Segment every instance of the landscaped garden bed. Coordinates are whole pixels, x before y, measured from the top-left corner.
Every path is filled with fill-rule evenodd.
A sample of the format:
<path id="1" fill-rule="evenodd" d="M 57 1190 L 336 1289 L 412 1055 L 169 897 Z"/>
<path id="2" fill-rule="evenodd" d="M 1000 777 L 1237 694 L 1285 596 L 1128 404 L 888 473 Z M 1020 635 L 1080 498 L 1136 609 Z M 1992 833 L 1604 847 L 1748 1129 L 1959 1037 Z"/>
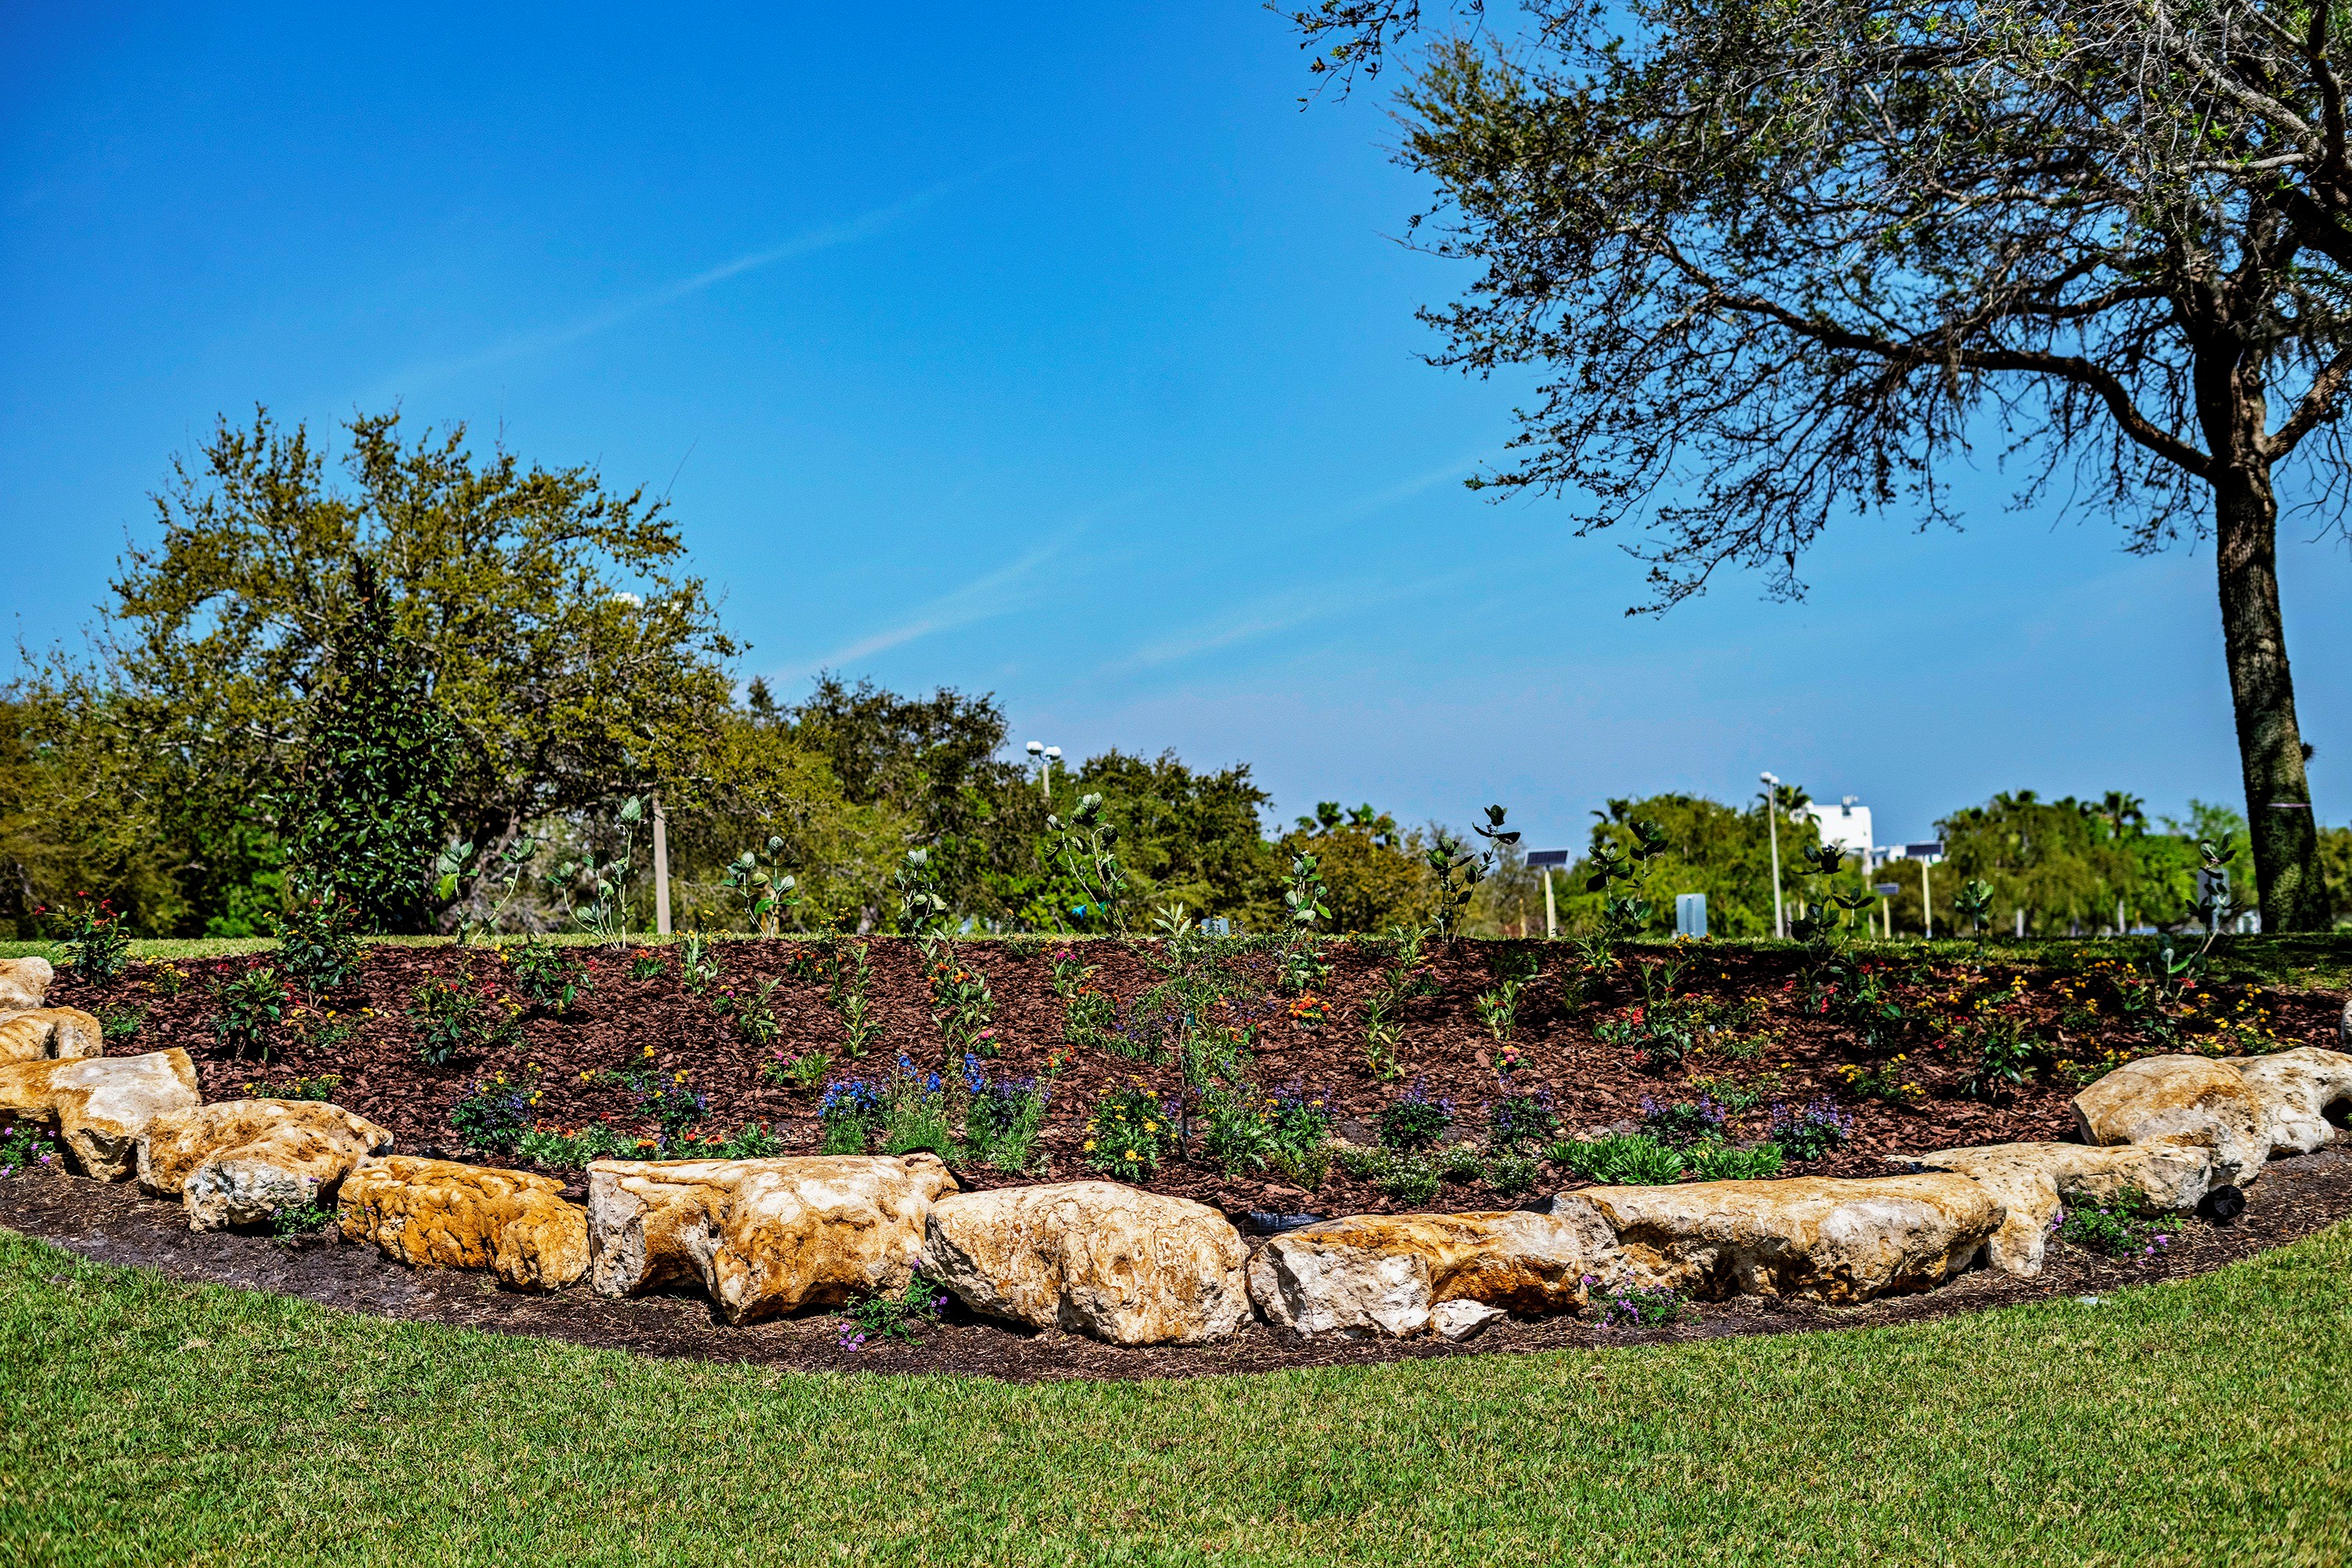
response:
<path id="1" fill-rule="evenodd" d="M 117 1258 L 389 1311 L 694 1355 L 982 1369 L 1024 1376 L 1207 1371 L 1360 1359 L 1479 1338 L 1522 1349 L 1896 1321 L 2202 1269 L 2352 1214 L 2352 1172 L 2336 1134 L 2352 1107 L 2352 1065 L 2333 997 L 2221 983 L 2176 956 L 2037 967 L 1847 948 L 1232 941 L 1192 931 L 1151 942 L 820 941 L 662 946 L 289 944 L 277 955 L 122 966 L 119 949 L 73 954 L 98 980 L 11 963 L 5 1101 L 18 1116 L 0 1220 Z M 53 1121 L 67 1161 L 37 1145 Z"/>
<path id="2" fill-rule="evenodd" d="M 354 982 L 319 996 L 281 987 L 257 1039 L 223 1039 L 224 999 L 273 954 L 136 964 L 104 987 L 58 974 L 48 1000 L 105 1019 L 110 1054 L 186 1048 L 206 1100 L 315 1094 L 391 1129 L 404 1152 L 441 1151 L 479 1163 L 579 1170 L 582 1131 L 609 1135 L 610 1153 L 649 1158 L 738 1152 L 816 1152 L 828 1085 L 863 1083 L 883 1096 L 902 1056 L 958 1100 L 967 1058 L 988 1085 L 1035 1082 L 1047 1100 L 1025 1166 L 1009 1170 L 941 1148 L 967 1189 L 1099 1174 L 1225 1207 L 1325 1215 L 1501 1206 L 1589 1177 L 1545 1153 L 1577 1137 L 1653 1133 L 1690 1176 L 1706 1148 L 1767 1144 L 1780 1108 L 1785 1174 L 1882 1175 L 1888 1153 L 2075 1136 L 2072 1095 L 2133 1056 L 2188 1050 L 2225 1057 L 2339 1041 L 2340 998 L 2251 984 L 2158 983 L 2114 956 L 2068 967 L 1865 954 L 1838 960 L 1870 993 L 1858 1008 L 1804 949 L 1716 944 L 1625 950 L 1613 972 L 1579 977 L 1564 943 L 1466 942 L 1427 948 L 1386 1049 L 1367 1045 L 1366 1006 L 1396 972 L 1393 950 L 1369 941 L 1320 943 L 1326 973 L 1302 993 L 1280 984 L 1280 951 L 1233 943 L 1221 962 L 1239 983 L 1216 1012 L 1238 1047 L 1233 1063 L 1263 1097 L 1319 1104 L 1340 1140 L 1376 1146 L 1391 1106 L 1417 1098 L 1437 1108 L 1420 1173 L 1335 1159 L 1314 1184 L 1276 1149 L 1218 1157 L 1205 1097 L 1187 1089 L 1172 1026 L 1154 1033 L 1137 1003 L 1168 978 L 1165 942 L 977 941 L 942 946 L 940 956 L 987 983 L 988 1019 L 951 1039 L 923 951 L 908 939 L 877 937 L 837 944 L 745 939 L 710 945 L 717 973 L 686 984 L 683 946 L 542 948 L 580 969 L 572 1000 L 560 1013 L 528 1001 L 516 975 L 521 947 L 366 944 Z M 1137 1086 L 1168 1115 L 1156 1163 L 1120 1163 L 1087 1149 L 1088 1121 L 1107 1095 Z M 441 1063 L 429 1063 L 421 990 L 478 998 L 478 1020 Z M 853 972 L 863 952 L 865 1043 L 854 1055 L 827 960 Z M 1054 979 L 1056 956 L 1107 1007 L 1108 1027 L 1076 1030 Z M 1506 1039 L 1479 1013 L 1517 967 L 1542 972 L 1519 990 Z M 1518 1137 L 1495 1138 L 1495 1109 L 1513 1100 L 1539 1121 Z M 470 1098 L 499 1121 L 492 1142 L 458 1109 Z M 1817 1106 L 1811 1135 L 1784 1135 Z M 866 1148 L 883 1149 L 887 1129 L 867 1126 Z M 1192 1135 L 1176 1149 L 1180 1110 Z"/>

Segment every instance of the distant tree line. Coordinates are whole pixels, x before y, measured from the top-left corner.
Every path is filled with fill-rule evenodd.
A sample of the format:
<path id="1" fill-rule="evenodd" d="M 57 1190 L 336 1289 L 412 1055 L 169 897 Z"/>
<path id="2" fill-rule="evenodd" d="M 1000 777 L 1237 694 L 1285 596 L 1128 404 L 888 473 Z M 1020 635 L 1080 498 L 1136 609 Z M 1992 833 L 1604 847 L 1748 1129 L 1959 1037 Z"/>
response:
<path id="1" fill-rule="evenodd" d="M 37 910 L 82 893 L 110 899 L 135 931 L 158 935 L 266 935 L 292 898 L 331 888 L 380 932 L 451 931 L 468 918 L 545 930 L 569 919 L 564 868 L 635 847 L 625 906 L 635 930 L 654 925 L 644 821 L 621 822 L 624 801 L 662 802 L 676 913 L 680 927 L 746 929 L 750 902 L 733 872 L 748 849 L 793 886 L 775 921 L 782 930 L 893 930 L 910 848 L 954 919 L 1000 930 L 1083 929 L 1100 916 L 1057 849 L 1055 818 L 1099 795 L 1138 912 L 1178 903 L 1255 931 L 1276 927 L 1294 856 L 1314 853 L 1336 931 L 1375 931 L 1431 918 L 1441 825 L 1406 827 L 1372 805 L 1326 802 L 1283 827 L 1244 762 L 1212 771 L 1111 750 L 1042 777 L 1015 750 L 996 700 L 946 689 L 910 697 L 824 673 L 794 700 L 731 673 L 746 647 L 725 631 L 663 501 L 609 489 L 593 470 L 528 466 L 502 447 L 477 454 L 459 427 L 404 439 L 397 415 L 354 417 L 337 479 L 308 431 L 257 411 L 247 424 L 222 423 L 154 499 L 159 533 L 124 556 L 89 650 L 41 658 L 0 695 L 0 934 L 39 935 Z M 2194 901 L 2195 837 L 2245 835 L 2242 820 L 2217 807 L 2152 826 L 2136 800 L 2044 802 L 2024 791 L 1947 817 L 1949 867 L 1935 889 L 1941 928 L 1958 881 L 1977 875 L 1995 885 L 1998 917 L 2045 933 L 2111 923 L 2118 898 L 2133 921 L 2176 922 Z M 1671 930 L 1674 894 L 1706 892 L 1717 933 L 1769 935 L 1773 902 L 1763 807 L 1668 795 L 1607 803 L 1582 862 L 1553 876 L 1551 912 L 1570 931 L 1597 919 L 1589 852 L 1655 820 L 1672 848 L 1653 864 L 1654 930 Z M 1472 932 L 1540 934 L 1547 920 L 1544 880 L 1509 847 L 1467 910 Z M 2337 920 L 2352 919 L 2352 828 L 2323 834 Z M 1790 797 L 1780 829 L 1786 887 L 1813 829 Z M 1914 889 L 1895 900 L 1898 930 L 1918 924 Z"/>

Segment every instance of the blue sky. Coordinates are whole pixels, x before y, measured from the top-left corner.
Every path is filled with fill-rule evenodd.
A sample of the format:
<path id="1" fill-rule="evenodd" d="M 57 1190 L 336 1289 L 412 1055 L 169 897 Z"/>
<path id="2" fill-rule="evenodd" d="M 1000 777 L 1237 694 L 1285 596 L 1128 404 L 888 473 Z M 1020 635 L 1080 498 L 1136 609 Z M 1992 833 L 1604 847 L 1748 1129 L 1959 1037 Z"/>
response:
<path id="1" fill-rule="evenodd" d="M 1252 763 L 1286 815 L 1334 796 L 1460 824 L 1495 799 L 1541 845 L 1576 845 L 1604 796 L 1675 788 L 1735 796 L 1762 770 L 1874 805 L 1883 840 L 1921 836 L 1936 814 L 2005 788 L 2139 792 L 2158 810 L 2240 795 L 2209 550 L 2136 561 L 2104 526 L 2010 514 L 1990 474 L 1961 535 L 1863 520 L 1834 529 L 1811 563 L 1809 603 L 1778 606 L 1737 577 L 1664 620 L 1625 618 L 1641 571 L 1610 542 L 1572 539 L 1572 505 L 1474 497 L 1458 480 L 1502 444 L 1517 384 L 1471 383 L 1425 366 L 1413 307 L 1448 298 L 1460 273 L 1394 242 L 1422 193 L 1383 153 L 1395 131 L 1372 98 L 1299 110 L 1300 57 L 1276 19 L 1242 0 L 1219 5 L 909 8 L 877 29 L 858 8 L 6 6 L 0 21 L 0 516 L 12 565 L 5 603 L 27 643 L 76 638 L 171 456 L 254 402 L 320 424 L 397 401 L 414 421 L 464 420 L 546 463 L 595 462 L 612 481 L 666 489 L 755 672 L 791 692 L 825 665 L 898 687 L 994 690 L 1024 739 Z M 2283 546 L 2289 636 L 2323 821 L 2352 818 L 2352 572 L 2342 544 Z"/>

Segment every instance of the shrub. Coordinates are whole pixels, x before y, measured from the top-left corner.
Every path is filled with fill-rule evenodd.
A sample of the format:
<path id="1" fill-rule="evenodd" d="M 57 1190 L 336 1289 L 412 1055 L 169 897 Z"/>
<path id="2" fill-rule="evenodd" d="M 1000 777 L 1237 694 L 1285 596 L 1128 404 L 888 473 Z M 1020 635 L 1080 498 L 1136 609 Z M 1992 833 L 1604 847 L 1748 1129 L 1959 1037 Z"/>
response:
<path id="1" fill-rule="evenodd" d="M 782 1051 L 774 1052 L 763 1066 L 761 1076 L 763 1082 L 813 1090 L 822 1080 L 833 1059 L 830 1054 L 820 1050 L 813 1050 L 790 1057 Z"/>
<path id="2" fill-rule="evenodd" d="M 124 1043 L 136 1036 L 145 1022 L 143 1010 L 124 1007 L 109 1009 L 98 1015 L 102 1038 L 109 1046 Z"/>
<path id="3" fill-rule="evenodd" d="M 478 987 L 436 979 L 426 979 L 413 990 L 406 1014 L 416 1025 L 422 1058 L 427 1066 L 443 1066 L 468 1048 L 485 1050 L 509 1044 L 520 1035 L 521 1004 L 499 994 L 494 982 Z"/>
<path id="4" fill-rule="evenodd" d="M 1131 1037 L 1117 1032 L 1117 1007 L 1111 996 L 1088 983 L 1070 994 L 1065 1009 L 1065 1041 L 1080 1048 L 1099 1045 L 1119 1055 L 1148 1058 L 1155 1054 L 1148 1046 L 1139 1051 Z"/>
<path id="5" fill-rule="evenodd" d="M 683 1143 L 690 1142 L 708 1115 L 708 1097 L 695 1092 L 688 1084 L 688 1073 L 681 1068 L 666 1080 L 646 1073 L 636 1085 L 638 1111 L 656 1121 L 659 1151 L 667 1156 Z"/>
<path id="6" fill-rule="evenodd" d="M 718 1005 L 720 1012 L 732 1011 L 737 1031 L 748 1043 L 762 1047 L 772 1045 L 781 1033 L 781 1024 L 774 1011 L 773 995 L 782 982 L 772 978 L 759 983 L 758 989 L 737 998 L 730 990 Z"/>
<path id="7" fill-rule="evenodd" d="M 1819 1099 L 1794 1111 L 1780 1103 L 1773 1107 L 1766 1139 L 1790 1159 L 1802 1161 L 1817 1160 L 1843 1145 L 1852 1134 L 1854 1120 L 1827 1099 Z"/>
<path id="8" fill-rule="evenodd" d="M 129 935 L 109 899 L 92 900 L 87 892 L 77 892 L 71 910 L 50 911 L 46 906 L 36 910 L 36 915 L 55 915 L 65 926 L 64 944 L 67 950 L 67 968 L 86 984 L 103 985 L 121 976 L 128 967 Z"/>
<path id="9" fill-rule="evenodd" d="M 918 1272 L 897 1294 L 877 1293 L 861 1298 L 844 1308 L 839 1340 L 841 1349 L 858 1351 L 876 1339 L 895 1340 L 914 1347 L 922 1343 L 913 1331 L 919 1323 L 936 1322 L 948 1300 L 942 1289 Z"/>
<path id="10" fill-rule="evenodd" d="M 1418 1080 L 1413 1088 L 1395 1099 L 1381 1111 L 1379 1121 L 1381 1141 L 1384 1146 L 1395 1151 L 1413 1151 L 1431 1148 L 1452 1128 L 1454 1111 L 1449 1100 L 1427 1097 L 1424 1080 Z"/>
<path id="11" fill-rule="evenodd" d="M 1738 1148 L 1720 1143 L 1699 1147 L 1693 1155 L 1693 1169 L 1701 1181 L 1748 1180 L 1762 1179 L 1778 1175 L 1783 1167 L 1783 1155 L 1780 1149 L 1769 1142 L 1748 1148 Z"/>
<path id="12" fill-rule="evenodd" d="M 230 1055 L 242 1058 L 249 1053 L 259 1060 L 268 1056 L 268 1030 L 278 1022 L 291 995 L 291 987 L 269 966 L 257 963 L 249 965 L 235 978 L 215 983 L 210 991 L 217 1008 L 211 1021 L 216 1040 Z"/>
<path id="13" fill-rule="evenodd" d="M 949 1115 L 943 1081 L 937 1072 L 919 1072 L 903 1052 L 898 1059 L 898 1068 L 883 1087 L 881 1124 L 882 1153 L 897 1155 L 925 1150 L 946 1159 L 954 1156 L 955 1141 Z"/>
<path id="14" fill-rule="evenodd" d="M 1247 1169 L 1266 1170 L 1276 1146 L 1272 1101 L 1246 1085 L 1213 1087 L 1205 1097 L 1202 1151 L 1229 1174 L 1237 1174 Z"/>
<path id="15" fill-rule="evenodd" d="M 1698 1142 L 1721 1142 L 1727 1120 L 1723 1108 L 1704 1097 L 1695 1102 L 1686 1101 L 1664 1104 L 1645 1098 L 1642 1105 L 1645 1131 L 1657 1141 L 1673 1147 L 1686 1148 Z"/>
<path id="16" fill-rule="evenodd" d="M 950 950 L 940 948 L 941 956 L 933 962 L 929 977 L 934 1020 L 941 1031 L 948 1048 L 993 1058 L 999 1049 L 992 1022 L 996 1005 L 984 973 L 974 963 L 957 958 Z"/>
<path id="17" fill-rule="evenodd" d="M 1621 1327 L 1639 1328 L 1670 1326 L 1687 1318 L 1696 1319 L 1697 1311 L 1681 1293 L 1667 1287 L 1649 1288 L 1621 1286 L 1603 1300 L 1599 1326 L 1603 1328 Z"/>
<path id="18" fill-rule="evenodd" d="M 357 937 L 360 911 L 351 900 L 329 890 L 298 897 L 290 908 L 276 919 L 280 960 L 292 980 L 311 995 L 341 989 L 357 979 L 361 966 L 361 951 Z"/>
<path id="19" fill-rule="evenodd" d="M 1558 1131 L 1559 1124 L 1548 1090 L 1535 1094 L 1515 1094 L 1489 1102 L 1487 1116 L 1490 1145 L 1499 1149 L 1513 1150 L 1524 1144 L 1547 1141 Z"/>
<path id="20" fill-rule="evenodd" d="M 1518 1153 L 1506 1153 L 1494 1156 L 1486 1163 L 1486 1180 L 1496 1193 L 1508 1195 L 1528 1191 L 1535 1185 L 1540 1173 L 1539 1163 L 1533 1156 Z"/>
<path id="21" fill-rule="evenodd" d="M 44 1128 L 29 1123 L 17 1123 L 13 1125 L 0 1125 L 0 1178 L 11 1177 L 30 1169 L 50 1166 L 55 1163 L 58 1148 L 54 1136 Z"/>
<path id="22" fill-rule="evenodd" d="M 1545 1150 L 1549 1159 L 1584 1179 L 1599 1184 L 1653 1185 L 1669 1184 L 1680 1179 L 1685 1167 L 1681 1153 L 1646 1135 L 1638 1134 L 1590 1140 L 1562 1140 Z"/>
<path id="23" fill-rule="evenodd" d="M 783 1140 L 773 1132 L 765 1121 L 753 1124 L 746 1124 L 732 1137 L 720 1145 L 718 1151 L 719 1157 L 732 1160 L 768 1158 L 782 1154 L 786 1151 Z"/>
<path id="24" fill-rule="evenodd" d="M 828 1086 L 818 1106 L 822 1134 L 820 1152 L 828 1154 L 857 1154 L 866 1152 L 869 1137 L 881 1121 L 882 1103 L 879 1092 L 866 1079 L 838 1080 Z"/>
<path id="25" fill-rule="evenodd" d="M 1051 1091 L 1035 1078 L 991 1080 L 985 1077 L 977 1056 L 966 1053 L 963 1074 L 969 1096 L 965 1117 L 965 1140 L 971 1156 L 1003 1171 L 1020 1172 L 1029 1168 Z"/>
<path id="26" fill-rule="evenodd" d="M 1156 1171 L 1171 1119 L 1164 1107 L 1140 1079 L 1131 1080 L 1129 1087 L 1108 1090 L 1096 1104 L 1086 1123 L 1083 1152 L 1092 1167 L 1116 1179 L 1132 1183 L 1146 1180 Z"/>
<path id="27" fill-rule="evenodd" d="M 1897 1106 L 1916 1105 L 1926 1098 L 1926 1090 L 1914 1080 L 1907 1079 L 1907 1054 L 1899 1053 L 1887 1061 L 1874 1067 L 1847 1063 L 1832 1069 L 1844 1086 L 1859 1097 Z"/>
<path id="28" fill-rule="evenodd" d="M 538 1123 L 518 1142 L 517 1155 L 540 1165 L 570 1168 L 583 1167 L 592 1161 L 635 1153 L 636 1145 L 614 1133 L 610 1127 L 600 1121 L 570 1132 L 559 1131 Z"/>
<path id="29" fill-rule="evenodd" d="M 532 1124 L 542 1095 L 534 1075 L 520 1081 L 500 1071 L 475 1082 L 469 1091 L 452 1107 L 448 1123 L 471 1148 L 516 1154 Z"/>
<path id="30" fill-rule="evenodd" d="M 283 1240 L 320 1230 L 337 1218 L 333 1205 L 322 1205 L 318 1201 L 316 1178 L 312 1177 L 310 1195 L 299 1203 L 277 1206 L 270 1211 L 268 1224 L 273 1237 Z"/>
<path id="31" fill-rule="evenodd" d="M 308 1077 L 299 1076 L 280 1085 L 257 1080 L 247 1084 L 247 1097 L 328 1102 L 333 1100 L 342 1082 L 341 1075 L 332 1073 Z"/>
<path id="32" fill-rule="evenodd" d="M 2031 1081 L 2031 1070 L 2037 1046 L 2023 1035 L 2021 1022 L 2012 1016 L 1986 1020 L 1975 1032 L 1976 1057 L 1961 1087 L 1964 1092 L 1976 1099 L 1990 1101 L 2010 1097 Z"/>
<path id="33" fill-rule="evenodd" d="M 1274 1142 L 1271 1158 L 1276 1169 L 1288 1180 L 1309 1192 L 1317 1188 L 1328 1174 L 1330 1160 L 1330 1137 L 1335 1119 L 1324 1097 L 1307 1095 L 1297 1082 L 1272 1096 Z"/>
<path id="34" fill-rule="evenodd" d="M 511 970 L 515 988 L 531 1005 L 550 1015 L 559 1016 L 569 1010 L 580 993 L 592 984 L 586 966 L 567 949 L 540 939 L 531 938 L 512 951 Z"/>
<path id="35" fill-rule="evenodd" d="M 641 954 L 632 961 L 629 974 L 630 980 L 640 982 L 661 975 L 665 971 L 666 965 L 662 957 L 656 954 Z"/>
<path id="36" fill-rule="evenodd" d="M 2107 1205 L 2062 1208 L 2051 1222 L 2051 1232 L 2060 1240 L 2112 1257 L 2157 1257 L 2167 1251 L 2179 1233 L 2180 1218 L 2153 1207 L 2139 1188 L 2126 1186 Z"/>

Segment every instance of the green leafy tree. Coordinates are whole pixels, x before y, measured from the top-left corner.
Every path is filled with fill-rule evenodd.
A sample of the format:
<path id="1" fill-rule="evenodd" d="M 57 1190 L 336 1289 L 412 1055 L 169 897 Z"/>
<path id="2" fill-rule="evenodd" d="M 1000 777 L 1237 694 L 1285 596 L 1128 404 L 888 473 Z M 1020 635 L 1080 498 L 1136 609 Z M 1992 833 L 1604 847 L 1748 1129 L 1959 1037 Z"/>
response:
<path id="1" fill-rule="evenodd" d="M 396 635 L 368 556 L 352 562 L 352 612 L 333 637 L 326 676 L 304 724 L 290 781 L 277 805 L 286 853 L 318 893 L 331 891 L 351 904 L 362 930 L 406 932 L 425 928 L 457 760 L 453 729 Z"/>
<path id="2" fill-rule="evenodd" d="M 1429 316 L 1445 337 L 1436 362 L 1476 374 L 1528 363 L 1547 377 L 1524 410 L 1512 459 L 1474 483 L 1579 500 L 1579 532 L 1644 526 L 1654 611 L 1696 595 L 1726 566 L 1760 569 L 1776 597 L 1800 597 L 1799 559 L 1835 517 L 1856 509 L 1958 522 L 1949 475 L 1989 436 L 2027 460 L 2021 500 L 2053 492 L 2118 521 L 2136 552 L 2210 537 L 2263 916 L 2271 931 L 2324 927 L 2327 911 L 2280 605 L 2275 539 L 2281 484 L 2293 479 L 2326 531 L 2340 530 L 2352 479 L 2337 420 L 2352 374 L 2352 161 L 2337 42 L 2346 12 L 2305 0 L 2237 0 L 2184 7 L 2069 0 L 1801 0 L 1778 5 L 1529 0 L 1500 24 L 1444 38 L 1419 58 L 1403 98 L 1402 162 L 1436 184 L 1433 248 L 1475 267 L 1465 296 Z M 1422 21 L 1418 0 L 1328 0 L 1297 17 L 1323 68 L 1360 78 Z"/>
<path id="3" fill-rule="evenodd" d="M 1327 890 L 1323 902 L 1331 912 L 1327 930 L 1336 933 L 1381 932 L 1399 926 L 1418 929 L 1436 918 L 1437 886 L 1426 860 L 1430 837 L 1421 830 L 1401 830 L 1393 817 L 1366 804 L 1343 812 L 1337 803 L 1323 803 L 1315 817 L 1300 817 L 1297 828 L 1280 841 L 1279 851 L 1288 858 L 1311 851 Z"/>
<path id="4" fill-rule="evenodd" d="M 98 666 L 47 681 L 79 713 L 106 713 L 142 756 L 140 787 L 181 849 L 184 881 L 241 857 L 248 883 L 271 868 L 289 824 L 278 820 L 276 781 L 296 774 L 341 678 L 337 648 L 359 612 L 355 562 L 365 562 L 392 641 L 451 729 L 455 763 L 446 796 L 446 835 L 488 858 L 541 817 L 592 813 L 686 766 L 729 702 L 721 661 L 736 650 L 719 629 L 700 581 L 679 573 L 684 546 L 660 502 L 608 489 L 591 469 L 531 467 L 498 446 L 477 454 L 461 426 L 404 442 L 397 415 L 355 416 L 339 484 L 305 426 L 282 427 L 264 410 L 243 426 L 224 422 L 155 500 L 160 539 L 131 548 L 116 582 Z M 231 902 L 217 880 L 188 900 L 200 916 Z"/>

